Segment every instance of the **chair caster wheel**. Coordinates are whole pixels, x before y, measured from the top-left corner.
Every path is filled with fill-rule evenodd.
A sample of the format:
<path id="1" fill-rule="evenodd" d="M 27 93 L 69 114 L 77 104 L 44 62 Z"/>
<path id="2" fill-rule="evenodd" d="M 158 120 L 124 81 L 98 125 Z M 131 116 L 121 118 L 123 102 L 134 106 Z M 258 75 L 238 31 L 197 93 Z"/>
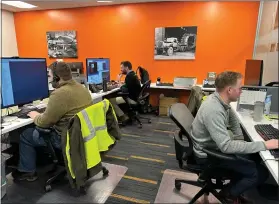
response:
<path id="1" fill-rule="evenodd" d="M 181 183 L 179 182 L 175 182 L 175 187 L 177 190 L 181 190 Z"/>
<path id="2" fill-rule="evenodd" d="M 52 189 L 51 185 L 46 185 L 44 188 L 45 192 L 50 192 Z"/>
<path id="3" fill-rule="evenodd" d="M 72 189 L 72 196 L 77 197 L 79 197 L 83 195 L 86 195 L 86 191 L 87 189 L 83 186 L 81 186 L 80 189 Z"/>
<path id="4" fill-rule="evenodd" d="M 139 123 L 138 128 L 142 128 L 142 124 L 140 124 Z"/>
<path id="5" fill-rule="evenodd" d="M 109 171 L 105 168 L 103 168 L 102 172 L 103 170 L 103 175 L 104 177 L 109 175 Z"/>
<path id="6" fill-rule="evenodd" d="M 151 120 L 148 120 L 148 123 L 151 124 Z"/>

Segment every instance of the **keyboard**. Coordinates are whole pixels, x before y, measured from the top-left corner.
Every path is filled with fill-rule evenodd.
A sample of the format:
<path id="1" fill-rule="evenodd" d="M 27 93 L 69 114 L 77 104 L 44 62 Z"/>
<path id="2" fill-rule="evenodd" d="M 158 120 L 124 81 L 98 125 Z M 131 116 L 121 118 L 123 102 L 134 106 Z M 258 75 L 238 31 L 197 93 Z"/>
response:
<path id="1" fill-rule="evenodd" d="M 159 83 L 161 84 L 156 84 L 156 86 L 173 86 L 173 83 Z"/>
<path id="2" fill-rule="evenodd" d="M 11 116 L 17 116 L 15 117 L 26 119 L 24 118 L 29 118 L 29 116 L 27 114 L 32 111 L 36 111 L 40 113 L 43 113 L 44 112 L 46 108 L 38 108 L 34 107 L 34 108 L 23 109 L 18 112 L 11 114 Z"/>
<path id="3" fill-rule="evenodd" d="M 275 129 L 271 124 L 259 124 L 254 126 L 257 132 L 265 141 L 273 139 L 279 139 L 279 131 L 276 127 Z M 276 158 L 279 158 L 279 150 L 270 150 L 271 154 Z"/>

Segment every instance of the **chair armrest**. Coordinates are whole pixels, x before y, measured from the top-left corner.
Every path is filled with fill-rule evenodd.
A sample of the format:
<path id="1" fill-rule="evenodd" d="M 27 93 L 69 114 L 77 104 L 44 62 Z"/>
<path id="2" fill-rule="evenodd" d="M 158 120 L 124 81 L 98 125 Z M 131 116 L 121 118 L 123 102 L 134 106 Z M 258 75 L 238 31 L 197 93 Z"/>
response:
<path id="1" fill-rule="evenodd" d="M 51 128 L 43 128 L 36 126 L 36 130 L 41 133 L 46 134 L 50 134 L 52 130 Z"/>
<path id="2" fill-rule="evenodd" d="M 139 100 L 143 100 L 147 98 L 147 96 L 148 98 L 150 94 L 148 93 L 146 93 L 140 97 L 139 96 Z"/>
<path id="3" fill-rule="evenodd" d="M 205 148 L 201 150 L 206 153 L 208 156 L 209 157 L 216 159 L 223 160 L 237 161 L 238 159 L 235 155 L 227 154 L 225 154 L 221 152 L 216 150 L 206 149 Z"/>
<path id="4" fill-rule="evenodd" d="M 128 97 L 129 93 L 118 92 L 117 95 L 121 96 L 125 96 Z"/>

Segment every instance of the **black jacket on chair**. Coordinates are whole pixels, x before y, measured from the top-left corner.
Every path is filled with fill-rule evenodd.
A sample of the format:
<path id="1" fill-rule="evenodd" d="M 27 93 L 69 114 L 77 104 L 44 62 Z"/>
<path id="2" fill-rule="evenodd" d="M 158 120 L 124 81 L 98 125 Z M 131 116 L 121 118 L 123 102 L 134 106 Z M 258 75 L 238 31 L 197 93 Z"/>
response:
<path id="1" fill-rule="evenodd" d="M 125 84 L 121 87 L 121 91 L 124 93 L 129 93 L 128 96 L 131 99 L 135 101 L 137 101 L 137 99 L 140 93 L 141 89 L 140 81 L 139 80 L 135 72 L 134 71 L 130 71 L 126 76 L 125 80 Z"/>

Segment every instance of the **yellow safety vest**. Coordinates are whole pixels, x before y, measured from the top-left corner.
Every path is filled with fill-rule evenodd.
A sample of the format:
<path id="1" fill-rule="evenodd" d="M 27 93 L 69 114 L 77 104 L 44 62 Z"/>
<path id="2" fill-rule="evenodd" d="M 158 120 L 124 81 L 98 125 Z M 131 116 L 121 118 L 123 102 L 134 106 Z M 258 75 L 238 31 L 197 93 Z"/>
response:
<path id="1" fill-rule="evenodd" d="M 207 99 L 207 95 L 206 95 L 202 97 L 202 102 L 206 100 Z"/>
<path id="2" fill-rule="evenodd" d="M 81 126 L 81 130 L 84 143 L 87 166 L 87 170 L 95 166 L 101 162 L 100 152 L 107 151 L 111 145 L 115 143 L 115 139 L 110 136 L 107 131 L 106 118 L 106 113 L 108 110 L 110 103 L 106 98 L 104 100 L 85 109 L 78 113 L 77 116 L 79 117 Z M 68 163 L 69 170 L 71 174 L 72 178 L 75 178 L 75 174 L 72 169 L 71 156 L 70 154 L 69 135 L 67 130 L 66 151 L 66 155 Z M 113 113 L 115 117 L 115 113 Z"/>

